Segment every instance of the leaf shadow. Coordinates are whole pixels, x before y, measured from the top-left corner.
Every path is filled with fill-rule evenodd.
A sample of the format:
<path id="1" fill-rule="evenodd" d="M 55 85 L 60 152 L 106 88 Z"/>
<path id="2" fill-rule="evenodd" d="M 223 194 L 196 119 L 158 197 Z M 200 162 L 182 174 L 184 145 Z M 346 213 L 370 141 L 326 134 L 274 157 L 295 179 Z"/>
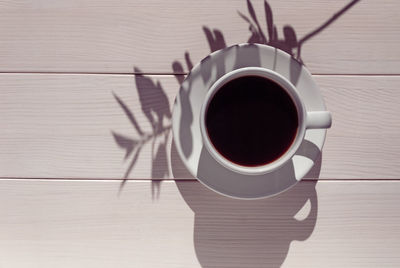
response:
<path id="1" fill-rule="evenodd" d="M 158 178 L 158 181 L 152 179 L 151 192 L 153 200 L 159 197 L 161 179 L 165 178 L 169 176 L 168 157 L 166 148 L 170 133 L 171 125 L 170 126 L 171 113 L 169 101 L 160 81 L 155 81 L 151 78 L 142 74 L 142 71 L 137 67 L 134 68 L 135 76 L 135 83 L 140 104 L 140 110 L 144 115 L 151 127 L 151 131 L 145 131 L 139 124 L 134 113 L 122 99 L 113 91 L 114 97 L 136 131 L 139 137 L 135 138 L 112 131 L 111 132 L 117 145 L 125 151 L 124 161 L 129 161 L 128 167 L 123 176 L 119 189 L 120 194 L 126 182 L 140 157 L 140 153 L 146 144 L 151 144 L 151 172 L 152 178 Z M 158 148 L 156 142 L 159 141 Z"/>

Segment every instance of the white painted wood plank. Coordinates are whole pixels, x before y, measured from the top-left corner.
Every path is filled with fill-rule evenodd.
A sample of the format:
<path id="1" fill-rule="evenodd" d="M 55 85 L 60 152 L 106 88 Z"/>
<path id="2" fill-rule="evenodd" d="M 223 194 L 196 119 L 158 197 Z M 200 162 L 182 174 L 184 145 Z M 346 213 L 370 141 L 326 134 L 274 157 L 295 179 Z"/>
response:
<path id="1" fill-rule="evenodd" d="M 328 109 L 333 113 L 333 126 L 328 132 L 327 140 L 323 152 L 321 174 L 321 178 L 335 178 L 336 173 L 341 178 L 398 178 L 400 170 L 400 144 L 398 140 L 400 133 L 400 122 L 399 117 L 400 113 L 399 100 L 400 77 L 358 77 L 354 76 L 338 77 L 322 77 L 316 77 L 318 83 L 322 90 Z"/>
<path id="2" fill-rule="evenodd" d="M 19 1 L 0 1 L 0 72 L 84 72 L 133 73 L 133 66 L 139 66 L 143 72 L 172 72 L 171 64 L 175 59 L 183 60 L 186 50 L 190 53 L 192 61 L 196 63 L 210 52 L 210 45 L 214 48 L 220 48 L 224 42 L 227 45 L 248 42 L 252 34 L 249 29 L 249 23 L 239 16 L 238 11 L 250 18 L 246 0 L 224 1 L 142 0 L 138 1 L 84 0 L 71 1 L 61 0 L 50 0 L 40 1 L 23 0 Z M 379 1 L 360 1 L 340 15 L 341 10 L 353 1 L 347 0 L 331 1 L 327 0 L 309 1 L 290 0 L 286 1 L 272 0 L 268 1 L 271 15 L 266 16 L 263 1 L 252 0 L 252 5 L 261 29 L 268 40 L 266 17 L 276 26 L 278 38 L 271 42 L 281 47 L 288 47 L 294 39 L 293 30 L 298 41 L 317 30 L 337 13 L 337 19 L 304 43 L 301 50 L 302 59 L 310 68 L 313 73 L 331 73 L 338 74 L 349 73 L 364 74 L 399 73 L 400 67 L 399 39 L 400 33 L 398 12 L 400 8 L 400 2 L 395 0 Z M 211 31 L 218 30 L 223 36 L 225 42 L 215 41 L 216 35 L 208 42 L 202 26 L 208 27 Z M 286 28 L 286 38 L 283 29 L 288 25 L 293 28 Z"/>
<path id="3" fill-rule="evenodd" d="M 332 267 L 398 267 L 400 263 L 400 213 L 397 206 L 400 201 L 400 181 L 338 181 L 302 182 L 283 194 L 269 199 L 250 201 L 235 200 L 215 194 L 195 181 L 162 182 L 160 197 L 152 199 L 150 192 L 150 181 L 129 181 L 118 196 L 119 181 L 0 180 L 0 259 L 3 267 L 126 267 L 280 267 Z"/>
<path id="4" fill-rule="evenodd" d="M 170 123 L 170 108 L 179 87 L 178 80 L 173 76 L 88 75 L 20 75 L 2 74 L 0 78 L 0 177 L 73 178 L 121 178 L 125 176 L 138 179 L 153 178 L 190 177 L 179 160 L 177 153 L 170 151 L 171 135 L 166 131 L 155 136 L 153 149 L 152 129 L 149 119 L 149 111 L 160 115 L 164 127 L 168 130 Z M 327 105 L 333 116 L 333 126 L 329 131 L 324 149 L 320 174 L 320 178 L 399 178 L 400 170 L 400 144 L 398 138 L 400 134 L 400 107 L 396 104 L 400 98 L 400 76 L 314 76 L 323 92 Z M 135 128 L 115 96 L 123 103 L 132 114 L 139 128 Z M 137 153 L 137 160 L 130 171 L 130 166 Z M 133 150 L 124 158 L 131 144 Z M 136 144 L 142 140 L 143 146 Z"/>

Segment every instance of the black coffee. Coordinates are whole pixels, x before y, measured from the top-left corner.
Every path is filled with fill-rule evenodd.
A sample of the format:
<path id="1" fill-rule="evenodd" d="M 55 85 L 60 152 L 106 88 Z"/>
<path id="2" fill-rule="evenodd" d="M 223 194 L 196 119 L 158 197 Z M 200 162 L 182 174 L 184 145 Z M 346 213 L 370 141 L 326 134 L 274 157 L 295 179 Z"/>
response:
<path id="1" fill-rule="evenodd" d="M 245 166 L 257 166 L 270 163 L 282 156 L 289 148 L 293 142 L 297 132 L 298 124 L 298 117 L 295 105 L 291 98 L 281 86 L 274 82 L 265 78 L 257 76 L 245 76 L 233 80 L 222 86 L 214 96 L 210 102 L 206 115 L 205 121 L 208 134 L 211 141 L 217 151 L 227 159 L 237 164 Z"/>

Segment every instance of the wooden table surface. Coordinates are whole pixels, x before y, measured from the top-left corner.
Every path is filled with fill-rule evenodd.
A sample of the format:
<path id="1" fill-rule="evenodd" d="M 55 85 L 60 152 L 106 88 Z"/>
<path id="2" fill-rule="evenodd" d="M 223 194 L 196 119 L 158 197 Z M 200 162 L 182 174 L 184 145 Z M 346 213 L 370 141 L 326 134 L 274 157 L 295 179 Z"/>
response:
<path id="1" fill-rule="evenodd" d="M 346 0 L 229 1 L 161 0 L 4 0 L 0 5 L 0 267 L 334 267 L 400 267 L 400 104 L 400 1 Z M 261 42 L 281 48 L 304 62 L 320 87 L 334 119 L 321 158 L 305 179 L 289 191 L 275 197 L 256 201 L 240 201 L 217 195 L 198 183 L 185 169 L 176 152 L 170 131 L 172 105 L 180 83 L 189 69 L 212 51 L 231 45 L 245 42 Z M 154 131 L 155 124 L 164 126 L 161 131 Z"/>

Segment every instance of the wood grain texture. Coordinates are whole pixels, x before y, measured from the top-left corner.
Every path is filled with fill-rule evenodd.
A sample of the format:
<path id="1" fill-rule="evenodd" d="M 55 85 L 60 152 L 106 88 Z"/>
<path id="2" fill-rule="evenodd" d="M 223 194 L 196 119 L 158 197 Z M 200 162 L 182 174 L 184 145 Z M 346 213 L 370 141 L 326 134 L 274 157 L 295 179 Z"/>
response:
<path id="1" fill-rule="evenodd" d="M 0 249 L 1 265 L 5 267 L 133 267 L 278 267 L 322 267 L 398 267 L 400 263 L 400 213 L 397 206 L 400 201 L 400 182 L 354 181 L 302 182 L 283 194 L 269 199 L 250 201 L 234 200 L 214 193 L 194 181 L 163 182 L 160 196 L 153 200 L 150 193 L 150 181 L 129 181 L 118 195 L 119 181 L 0 180 Z"/>
<path id="2" fill-rule="evenodd" d="M 0 72 L 77 72 L 132 73 L 134 66 L 139 66 L 141 71 L 171 73 L 173 60 L 183 60 L 185 51 L 189 52 L 193 63 L 198 62 L 212 50 L 228 45 L 247 42 L 252 38 L 255 42 L 262 35 L 256 33 L 261 29 L 268 42 L 297 54 L 297 50 L 289 47 L 315 31 L 319 32 L 302 44 L 301 57 L 313 73 L 356 74 L 368 74 L 399 73 L 400 67 L 399 38 L 400 34 L 398 10 L 400 9 L 400 2 L 395 0 L 379 1 L 360 1 L 344 12 L 340 13 L 351 1 L 347 0 L 332 1 L 326 0 L 315 1 L 295 0 L 282 1 L 274 0 L 268 1 L 271 11 L 265 12 L 263 1 L 252 0 L 252 4 L 259 26 L 252 20 L 245 0 L 226 1 L 142 0 L 138 1 L 82 0 L 74 1 L 55 0 L 35 1 L 0 1 Z M 266 23 L 267 18 L 276 27 L 277 39 L 269 38 Z M 238 11 L 254 22 L 250 32 L 249 23 L 239 16 Z M 317 30 L 336 15 L 333 22 L 320 31 Z M 208 42 L 203 26 L 209 28 Z"/>
<path id="3" fill-rule="evenodd" d="M 400 30 L 400 1 L 302 0 L 271 0 L 265 5 L 263 0 L 184 1 L 136 0 L 39 0 L 4 0 L 0 5 L 0 267 L 152 267 L 231 267 L 400 267 L 400 179 L 400 123 L 398 119 L 400 94 Z M 190 67 L 212 51 L 231 45 L 248 41 L 266 43 L 285 50 L 303 61 L 314 75 L 333 116 L 333 127 L 329 130 L 322 158 L 306 180 L 276 197 L 254 201 L 239 201 L 215 194 L 193 179 L 181 162 L 173 145 L 170 130 L 172 104 L 183 76 Z M 168 74 L 172 75 L 125 75 L 133 73 Z"/>
<path id="4" fill-rule="evenodd" d="M 88 75 L 20 75 L 2 74 L 0 78 L 0 177 L 73 178 L 113 178 L 117 179 L 125 177 L 139 179 L 154 178 L 190 178 L 175 150 L 171 152 L 171 136 L 169 132 L 171 107 L 179 86 L 178 80 L 173 76 Z M 333 115 L 333 127 L 329 130 L 323 153 L 320 178 L 365 178 L 394 179 L 399 178 L 400 168 L 400 145 L 398 138 L 400 134 L 399 107 L 395 101 L 400 99 L 400 76 L 315 76 L 317 82 L 321 88 L 328 107 Z M 155 125 L 162 124 L 165 131 L 153 131 L 150 118 L 155 118 Z"/>

